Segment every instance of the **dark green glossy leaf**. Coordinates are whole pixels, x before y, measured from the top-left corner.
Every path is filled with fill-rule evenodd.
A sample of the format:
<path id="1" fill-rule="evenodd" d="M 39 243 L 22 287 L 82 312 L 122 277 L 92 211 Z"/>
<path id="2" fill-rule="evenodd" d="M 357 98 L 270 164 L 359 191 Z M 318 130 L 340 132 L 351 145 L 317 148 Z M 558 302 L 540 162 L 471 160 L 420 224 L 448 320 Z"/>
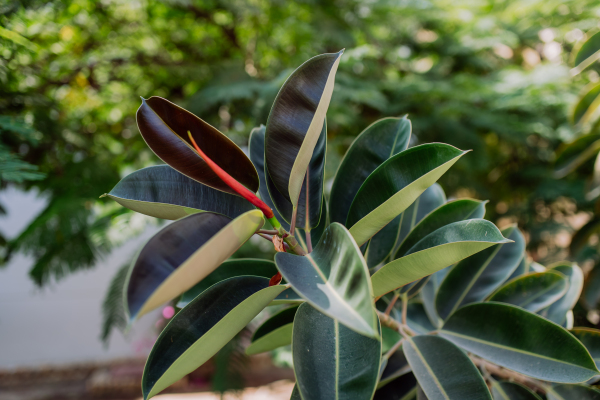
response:
<path id="1" fill-rule="evenodd" d="M 401 348 L 398 348 L 393 354 L 388 357 L 383 356 L 386 360 L 386 365 L 380 378 L 378 386 L 378 390 L 403 375 L 411 373 L 411 369 L 405 356 Z"/>
<path id="2" fill-rule="evenodd" d="M 436 329 L 428 318 L 422 303 L 414 302 L 409 302 L 407 309 L 407 323 L 410 328 L 416 332 L 420 334 L 426 334 Z"/>
<path id="3" fill-rule="evenodd" d="M 333 54 L 324 54 L 311 58 L 294 71 L 281 88 L 274 102 L 267 122 L 265 138 L 265 167 L 277 190 L 297 208 L 298 201 L 306 172 L 324 124 L 326 112 L 332 95 L 336 72 L 342 52 Z"/>
<path id="4" fill-rule="evenodd" d="M 583 273 L 580 267 L 575 264 L 565 262 L 550 266 L 548 270 L 554 271 L 563 274 L 569 280 L 568 288 L 565 294 L 558 300 L 548 307 L 539 312 L 540 315 L 558 324 L 563 325 L 566 321 L 568 312 L 573 309 L 581 294 L 583 287 L 584 280 Z"/>
<path id="5" fill-rule="evenodd" d="M 456 310 L 466 304 L 482 301 L 501 285 L 514 271 L 518 266 L 523 256 L 525 248 L 525 239 L 516 226 L 512 226 L 502 231 L 502 235 L 515 242 L 513 243 L 506 243 L 493 246 L 460 262 L 450 270 L 441 285 L 436 296 L 436 309 L 439 316 L 444 320 Z"/>
<path id="6" fill-rule="evenodd" d="M 491 222 L 479 219 L 455 222 L 438 229 L 423 238 L 409 250 L 406 256 L 397 259 L 385 265 L 371 277 L 374 294 L 378 297 L 390 291 L 427 276 L 478 252 L 496 244 L 509 242 Z"/>
<path id="7" fill-rule="evenodd" d="M 350 208 L 346 223 L 357 243 L 360 246 L 411 205 L 423 192 L 440 178 L 465 152 L 449 145 L 436 143 L 417 146 L 406 150 L 391 157 L 377 168 L 365 181 L 357 193 Z"/>
<path id="8" fill-rule="evenodd" d="M 574 61 L 574 65 L 577 66 L 599 51 L 600 51 L 600 32 L 597 32 L 590 37 L 586 41 L 579 49 L 576 56 Z"/>
<path id="9" fill-rule="evenodd" d="M 429 280 L 425 284 L 420 293 L 420 297 L 427 315 L 432 325 L 438 328 L 443 324 L 443 320 L 439 317 L 435 308 L 435 296 L 439 287 L 441 284 L 451 266 L 439 271 L 431 275 Z"/>
<path id="10" fill-rule="evenodd" d="M 413 374 L 411 372 L 404 374 L 388 383 L 376 391 L 373 400 L 417 400 L 417 382 Z"/>
<path id="11" fill-rule="evenodd" d="M 172 319 L 159 336 L 147 360 L 142 380 L 142 389 L 145 399 L 152 397 L 206 362 L 222 347 L 226 344 L 240 331 L 282 291 L 286 288 L 282 285 L 269 287 L 269 279 L 245 276 L 232 278 L 214 285 L 192 301 Z"/>
<path id="12" fill-rule="evenodd" d="M 550 388 L 547 393 L 547 400 L 600 400 L 600 391 L 597 389 L 589 386 L 581 385 L 557 385 Z"/>
<path id="13" fill-rule="evenodd" d="M 511 305 L 490 302 L 488 303 L 476 303 L 464 306 L 451 315 L 440 331 L 440 335 L 466 350 L 499 365 L 538 379 L 556 382 L 573 383 L 586 381 L 598 373 L 593 360 L 584 346 L 567 331 L 561 327 L 535 314 Z"/>
<path id="14" fill-rule="evenodd" d="M 289 225 L 279 212 L 275 206 L 269 192 L 264 160 L 264 150 L 265 128 L 262 124 L 261 126 L 253 129 L 250 134 L 248 147 L 249 156 L 257 171 L 260 183 L 258 192 L 260 197 L 273 211 L 277 219 L 287 231 L 290 229 Z M 281 196 L 280 203 L 285 199 Z M 291 215 L 292 210 L 290 207 L 289 214 Z"/>
<path id="15" fill-rule="evenodd" d="M 455 400 L 473 399 L 491 400 L 491 395 L 481 375 L 478 370 L 465 353 L 450 342 L 441 337 L 424 335 L 406 339 L 403 345 L 403 350 L 417 380 L 429 400 Z"/>
<path id="16" fill-rule="evenodd" d="M 378 379 L 381 355 L 381 342 L 377 339 L 370 338 L 348 329 L 337 321 L 328 317 L 305 302 L 297 311 L 294 325 L 292 347 L 295 374 L 299 389 L 304 399 L 319 400 L 353 400 L 370 399 L 373 395 Z"/>
<path id="17" fill-rule="evenodd" d="M 294 317 L 297 311 L 299 306 L 294 306 L 280 311 L 264 322 L 254 333 L 251 340 L 251 344 L 246 348 L 246 354 L 250 355 L 273 350 L 277 348 L 291 344 L 292 340 L 292 333 Z"/>
<path id="18" fill-rule="evenodd" d="M 377 327 L 377 320 L 372 302 L 373 296 L 367 267 L 360 251 L 346 228 L 342 224 L 334 223 L 328 227 L 312 253 L 302 256 L 286 253 L 276 253 L 275 260 L 278 268 L 286 281 L 290 283 L 295 291 L 307 301 L 322 312 L 361 334 L 378 338 Z"/>
<path id="19" fill-rule="evenodd" d="M 233 177 L 252 191 L 257 192 L 259 185 L 259 179 L 256 170 L 250 160 L 238 146 L 215 128 L 188 111 L 160 97 L 152 97 L 146 100 L 142 98 L 142 104 L 137 112 L 137 123 L 143 138 L 159 158 L 181 173 L 195 180 L 215 189 L 234 194 L 237 194 L 216 175 L 193 148 L 187 132 L 190 131 L 196 142 L 205 154 Z"/>
<path id="20" fill-rule="evenodd" d="M 301 396 L 300 392 L 297 385 L 294 385 L 294 387 L 291 396 L 290 400 L 303 400 Z"/>
<path id="21" fill-rule="evenodd" d="M 277 274 L 278 271 L 273 261 L 258 259 L 231 259 L 224 262 L 212 272 L 190 289 L 183 294 L 178 302 L 177 307 L 182 308 L 207 289 L 213 285 L 223 280 L 238 276 L 257 276 L 269 278 Z"/>
<path id="22" fill-rule="evenodd" d="M 261 227 L 264 221 L 262 213 L 258 209 L 246 213 L 233 220 L 222 215 L 208 212 L 191 215 L 170 224 L 153 236 L 141 250 L 132 266 L 126 285 L 126 299 L 127 309 L 132 320 L 182 294 L 211 273 L 224 261 L 228 258 Z"/>
<path id="23" fill-rule="evenodd" d="M 373 123 L 358 135 L 347 151 L 336 173 L 330 195 L 329 206 L 331 214 L 331 221 L 345 224 L 352 201 L 361 186 L 370 174 L 380 165 L 390 157 L 406 149 L 409 143 L 411 134 L 411 122 L 405 117 L 403 118 L 384 118 Z"/>
<path id="24" fill-rule="evenodd" d="M 536 312 L 548 306 L 553 303 L 564 295 L 568 286 L 568 282 L 565 276 L 556 272 L 549 271 L 540 273 L 533 273 L 519 277 L 506 283 L 490 296 L 488 300 L 515 305 L 523 308 L 531 312 Z"/>
<path id="25" fill-rule="evenodd" d="M 600 84 L 596 83 L 591 83 L 583 89 L 578 101 L 573 111 L 572 120 L 574 124 L 584 124 L 588 123 L 600 105 Z"/>
<path id="26" fill-rule="evenodd" d="M 174 220 L 202 211 L 211 211 L 234 218 L 254 208 L 250 203 L 241 197 L 232 195 L 199 183 L 176 171 L 168 165 L 159 165 L 141 169 L 123 178 L 106 196 L 116 201 L 123 206 L 140 213 L 158 218 Z"/>
<path id="27" fill-rule="evenodd" d="M 503 381 L 493 381 L 492 388 L 492 393 L 494 400 L 542 400 L 539 396 L 528 388 L 520 384 L 515 382 Z"/>
<path id="28" fill-rule="evenodd" d="M 415 226 L 419 222 L 428 214 L 446 201 L 445 193 L 439 184 L 435 183 L 424 191 L 415 201 L 413 204 L 375 235 L 370 239 L 365 258 L 370 269 L 385 261 L 388 256 L 393 252 L 395 248 Z"/>
<path id="29" fill-rule="evenodd" d="M 277 212 L 278 220 L 287 222 L 283 225 L 289 230 L 289 224 L 292 218 L 293 206 L 275 187 L 270 177 L 266 175 L 264 164 L 264 154 L 265 126 L 252 129 L 249 141 L 249 148 L 250 158 L 259 172 L 260 186 L 259 192 L 262 199 L 267 199 L 267 203 L 273 210 Z M 309 166 L 309 215 L 309 225 L 312 229 L 318 225 L 323 213 L 323 185 L 327 135 L 325 122 L 312 156 Z M 306 225 L 306 179 L 303 184 L 298 204 L 296 226 L 304 229 Z"/>
<path id="30" fill-rule="evenodd" d="M 411 229 L 409 234 L 404 238 L 395 254 L 394 259 L 399 258 L 407 253 L 416 243 L 429 234 L 438 229 L 451 223 L 471 219 L 484 218 L 486 201 L 482 201 L 470 199 L 459 199 L 447 203 L 440 206 L 426 216 L 417 224 Z"/>
<path id="31" fill-rule="evenodd" d="M 571 332 L 587 349 L 591 355 L 595 362 L 597 366 L 600 366 L 600 330 L 596 329 L 588 328 L 578 327 L 571 330 Z"/>

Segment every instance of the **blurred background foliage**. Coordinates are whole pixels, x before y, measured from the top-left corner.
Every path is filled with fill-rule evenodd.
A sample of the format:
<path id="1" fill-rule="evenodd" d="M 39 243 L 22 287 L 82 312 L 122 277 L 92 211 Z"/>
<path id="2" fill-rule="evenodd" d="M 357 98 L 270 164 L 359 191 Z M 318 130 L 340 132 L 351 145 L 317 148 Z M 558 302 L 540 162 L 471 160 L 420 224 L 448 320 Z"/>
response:
<path id="1" fill-rule="evenodd" d="M 487 218 L 503 226 L 516 221 L 525 232 L 532 259 L 543 264 L 570 257 L 581 262 L 587 274 L 596 263 L 599 225 L 587 235 L 579 234 L 577 253 L 569 254 L 572 234 L 593 220 L 599 204 L 585 192 L 593 170 L 593 158 L 581 163 L 572 174 L 555 174 L 556 161 L 570 157 L 566 144 L 597 129 L 593 123 L 585 128 L 570 116 L 582 91 L 599 81 L 600 66 L 597 62 L 576 75 L 571 72 L 573 54 L 600 25 L 600 4 L 593 0 L 450 1 L 446 0 L 306 0 L 300 1 L 268 0 L 143 0 L 0 1 L 0 191 L 13 184 L 24 190 L 35 190 L 48 201 L 46 207 L 17 238 L 0 238 L 0 254 L 5 264 L 16 251 L 28 254 L 36 259 L 29 273 L 39 286 L 91 266 L 112 247 L 142 230 L 147 220 L 111 202 L 97 199 L 129 172 L 159 162 L 140 137 L 134 118 L 140 97 L 162 96 L 188 109 L 215 126 L 244 148 L 251 128 L 265 122 L 278 89 L 294 68 L 314 55 L 345 48 L 328 117 L 328 145 L 326 179 L 330 185 L 341 156 L 358 133 L 378 118 L 408 114 L 419 142 L 438 141 L 473 150 L 440 180 L 449 196 L 489 199 Z M 257 245 L 251 243 L 240 250 L 245 255 L 256 255 Z M 579 142 L 579 152 L 591 142 Z"/>

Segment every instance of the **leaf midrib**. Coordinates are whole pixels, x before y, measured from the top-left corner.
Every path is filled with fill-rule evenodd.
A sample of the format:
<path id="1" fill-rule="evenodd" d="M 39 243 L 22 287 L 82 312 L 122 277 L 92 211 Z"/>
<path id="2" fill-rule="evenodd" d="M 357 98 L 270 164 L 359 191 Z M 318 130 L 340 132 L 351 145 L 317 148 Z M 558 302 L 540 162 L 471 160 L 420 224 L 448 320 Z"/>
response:
<path id="1" fill-rule="evenodd" d="M 408 342 L 412 345 L 412 347 L 417 355 L 421 360 L 422 361 L 424 366 L 427 370 L 432 378 L 434 382 L 439 389 L 441 393 L 445 398 L 445 399 L 450 400 L 450 398 L 444 389 L 431 368 L 422 354 L 414 342 L 411 338 L 407 338 Z"/>

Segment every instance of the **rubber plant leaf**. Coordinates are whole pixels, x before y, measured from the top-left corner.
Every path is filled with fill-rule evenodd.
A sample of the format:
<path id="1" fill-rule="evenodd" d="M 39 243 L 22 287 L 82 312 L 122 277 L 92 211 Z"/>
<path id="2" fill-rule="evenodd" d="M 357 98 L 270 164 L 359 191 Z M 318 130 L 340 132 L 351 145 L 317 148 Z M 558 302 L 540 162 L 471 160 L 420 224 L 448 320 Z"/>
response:
<path id="1" fill-rule="evenodd" d="M 134 211 L 157 218 L 176 220 L 191 214 L 206 211 L 218 213 L 233 218 L 253 209 L 252 205 L 243 198 L 212 188 L 187 177 L 167 165 L 159 165 L 141 169 L 130 174 L 121 180 L 109 193 L 104 195 L 114 200 L 121 205 Z"/>
<path id="2" fill-rule="evenodd" d="M 445 193 L 439 184 L 434 183 L 419 196 L 412 205 L 383 228 L 369 240 L 365 258 L 369 267 L 372 268 L 384 262 L 397 246 L 422 218 L 429 213 L 446 202 Z"/>
<path id="3" fill-rule="evenodd" d="M 516 382 L 502 381 L 495 381 L 495 379 L 492 383 L 492 393 L 494 400 L 542 400 L 539 396 L 528 388 Z"/>
<path id="4" fill-rule="evenodd" d="M 509 281 L 502 286 L 491 295 L 488 300 L 510 304 L 523 308 L 531 312 L 537 312 L 553 303 L 559 299 L 566 293 L 568 286 L 568 281 L 566 277 L 558 272 L 548 271 L 547 272 L 533 273 L 521 276 Z"/>
<path id="5" fill-rule="evenodd" d="M 211 286 L 223 280 L 238 276 L 257 276 L 269 278 L 277 274 L 278 271 L 273 261 L 260 259 L 231 259 L 224 262 L 213 271 L 191 288 L 183 293 L 176 307 L 183 308 L 195 298 Z"/>
<path id="6" fill-rule="evenodd" d="M 253 334 L 250 345 L 246 349 L 246 354 L 251 355 L 273 350 L 277 348 L 291 344 L 292 340 L 292 333 L 294 318 L 299 306 L 293 306 L 280 311 L 265 321 Z"/>
<path id="7" fill-rule="evenodd" d="M 377 384 L 380 367 L 381 353 L 381 344 L 380 340 L 361 335 L 323 314 L 308 304 L 301 305 L 296 314 L 292 339 L 292 350 L 295 376 L 298 387 L 303 399 L 320 400 L 359 400 L 372 398 Z"/>
<path id="8" fill-rule="evenodd" d="M 550 387 L 546 394 L 548 400 L 600 400 L 600 390 L 596 389 L 596 388 L 584 385 L 573 385 L 563 384 Z"/>
<path id="9" fill-rule="evenodd" d="M 333 223 L 326 230 L 313 252 L 303 256 L 280 252 L 275 255 L 275 262 L 284 279 L 291 284 L 293 289 L 310 304 L 325 314 L 361 334 L 379 339 L 377 327 L 378 322 L 373 305 L 373 293 L 366 264 L 360 250 L 345 227 L 338 223 Z"/>
<path id="10" fill-rule="evenodd" d="M 310 161 L 324 124 L 326 112 L 329 106 L 334 86 L 335 76 L 343 50 L 333 54 L 324 54 L 311 58 L 294 71 L 281 88 L 275 100 L 267 122 L 265 138 L 265 167 L 274 184 L 275 188 L 297 209 L 301 190 Z"/>
<path id="11" fill-rule="evenodd" d="M 214 285 L 200 295 L 174 316 L 161 333 L 155 343 L 146 362 L 142 379 L 142 391 L 145 399 L 151 398 L 181 378 L 190 373 L 206 362 L 234 337 L 238 333 L 281 292 L 285 289 L 284 285 L 269 286 L 269 279 L 259 277 L 243 276 L 229 279 Z"/>
<path id="12" fill-rule="evenodd" d="M 133 263 L 127 279 L 125 297 L 128 312 L 132 320 L 182 294 L 211 273 L 224 261 L 228 258 L 260 228 L 264 221 L 262 213 L 258 210 L 252 210 L 232 220 L 222 215 L 208 212 L 190 215 L 167 226 L 151 238 L 141 250 Z"/>
<path id="13" fill-rule="evenodd" d="M 265 170 L 264 156 L 265 152 L 265 126 L 252 129 L 249 141 L 249 148 L 250 158 L 259 172 L 260 186 L 259 193 L 262 199 L 277 213 L 278 219 L 289 231 L 289 224 L 292 218 L 293 206 L 275 187 L 272 180 Z M 324 122 L 323 129 L 315 146 L 309 165 L 309 183 L 308 187 L 309 213 L 309 228 L 317 227 L 325 214 L 323 207 L 323 193 L 324 171 L 327 140 L 326 127 L 326 122 Z M 297 210 L 296 227 L 306 229 L 306 201 L 307 183 L 305 178 L 302 187 Z"/>
<path id="14" fill-rule="evenodd" d="M 596 329 L 582 327 L 578 327 L 571 330 L 571 332 L 588 350 L 595 362 L 597 366 L 600 366 L 600 330 Z"/>
<path id="15" fill-rule="evenodd" d="M 404 257 L 399 258 L 385 265 L 371 277 L 374 294 L 377 297 L 425 277 L 476 253 L 496 244 L 509 243 L 508 239 L 504 238 L 496 226 L 488 221 L 480 219 L 455 222 L 442 227 L 427 235 L 413 246 Z"/>
<path id="16" fill-rule="evenodd" d="M 360 246 L 411 205 L 423 192 L 440 178 L 465 152 L 447 144 L 434 143 L 417 146 L 401 152 L 390 158 L 373 171 L 361 186 L 354 199 L 349 211 L 346 223 L 356 242 Z"/>
<path id="17" fill-rule="evenodd" d="M 387 118 L 381 119 L 368 126 L 364 131 L 359 134 L 348 149 L 337 170 L 333 183 L 329 200 L 331 221 L 345 224 L 352 201 L 360 187 L 370 174 L 385 161 L 392 156 L 408 148 L 412 130 L 410 120 L 405 118 Z"/>
<path id="18" fill-rule="evenodd" d="M 453 312 L 465 304 L 482 301 L 507 280 L 518 266 L 524 254 L 525 248 L 525 239 L 517 227 L 514 225 L 502 230 L 502 235 L 515 242 L 513 243 L 504 243 L 493 246 L 461 261 L 448 272 L 437 293 L 435 302 L 438 315 L 444 320 Z"/>
<path id="19" fill-rule="evenodd" d="M 491 302 L 470 304 L 461 308 L 451 315 L 439 332 L 440 335 L 465 350 L 506 368 L 537 379 L 563 383 L 577 383 L 586 381 L 599 373 L 593 360 L 584 345 L 566 330 L 540 316 L 512 305 Z"/>
<path id="20" fill-rule="evenodd" d="M 407 338 L 403 345 L 403 351 L 420 386 L 429 400 L 458 400 L 462 399 L 483 400 L 493 400 L 481 373 L 465 353 L 449 341 L 437 336 L 422 335 Z M 457 379 L 457 371 L 460 371 L 460 379 Z"/>
<path id="21" fill-rule="evenodd" d="M 568 279 L 569 285 L 567 291 L 563 296 L 548 307 L 538 312 L 540 315 L 558 324 L 563 325 L 566 323 L 567 313 L 574 308 L 583 290 L 584 279 L 583 272 L 579 266 L 575 264 L 566 262 L 563 262 L 552 265 L 547 270 L 560 273 Z"/>
<path id="22" fill-rule="evenodd" d="M 217 176 L 199 155 L 193 147 L 188 135 L 189 130 L 198 145 L 206 155 L 234 178 L 250 190 L 256 192 L 259 186 L 259 180 L 257 172 L 250 160 L 238 146 L 226 136 L 212 126 L 188 111 L 160 97 L 152 97 L 146 100 L 142 98 L 142 104 L 137 112 L 137 123 L 143 138 L 155 154 L 162 160 L 181 173 L 201 183 L 221 191 L 237 195 L 230 187 Z"/>

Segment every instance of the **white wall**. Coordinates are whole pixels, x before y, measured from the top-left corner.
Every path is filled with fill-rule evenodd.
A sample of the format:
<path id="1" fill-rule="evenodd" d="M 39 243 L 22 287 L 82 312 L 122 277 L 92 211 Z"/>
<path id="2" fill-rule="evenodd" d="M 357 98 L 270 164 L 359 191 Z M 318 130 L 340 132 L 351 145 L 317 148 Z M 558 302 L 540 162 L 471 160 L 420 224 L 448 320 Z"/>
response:
<path id="1" fill-rule="evenodd" d="M 154 327 L 159 311 L 147 315 L 135 324 L 126 339 L 117 331 L 113 332 L 108 348 L 104 347 L 99 338 L 102 323 L 101 304 L 110 281 L 117 270 L 158 228 L 150 227 L 141 236 L 131 240 L 100 262 L 93 269 L 73 274 L 56 283 L 39 290 L 27 275 L 33 260 L 21 255 L 15 256 L 6 268 L 0 268 L 0 369 L 9 369 L 19 367 L 32 367 L 50 364 L 54 365 L 135 357 L 145 357 L 153 344 L 156 334 Z M 0 202 L 7 208 L 8 216 L 0 216 L 0 230 L 6 237 L 15 237 L 45 205 L 45 201 L 31 192 L 25 193 L 12 189 L 0 192 Z"/>

